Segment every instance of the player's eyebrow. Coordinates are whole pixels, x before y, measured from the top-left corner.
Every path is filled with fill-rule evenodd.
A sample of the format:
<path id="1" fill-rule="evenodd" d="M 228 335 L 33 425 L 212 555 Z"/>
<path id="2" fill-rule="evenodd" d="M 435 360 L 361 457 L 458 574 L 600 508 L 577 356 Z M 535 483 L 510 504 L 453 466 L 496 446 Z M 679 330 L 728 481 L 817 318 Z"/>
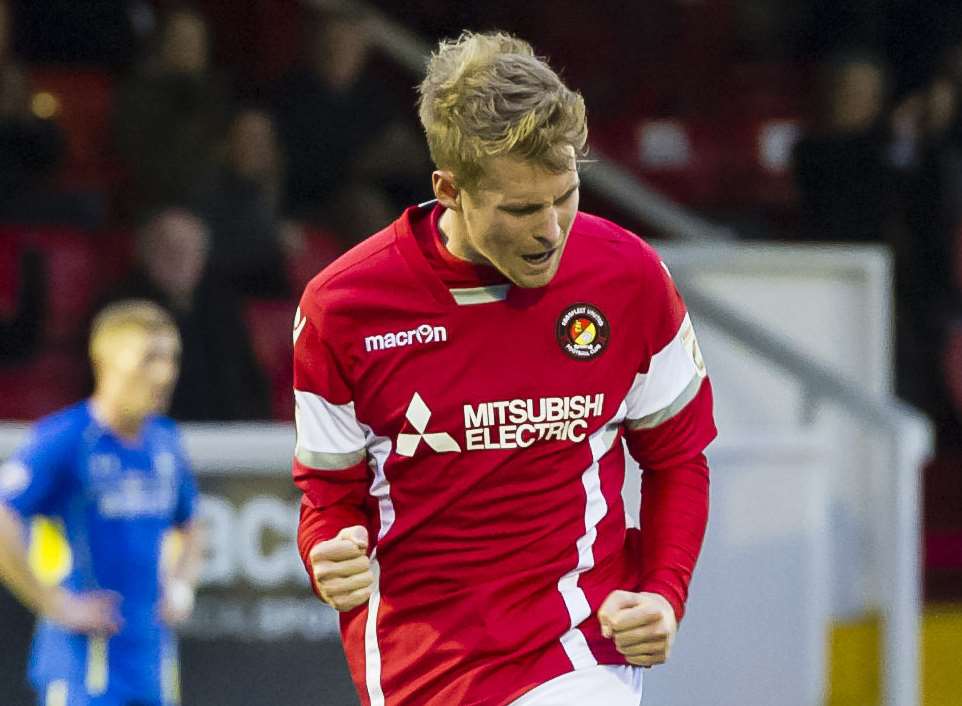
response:
<path id="1" fill-rule="evenodd" d="M 501 204 L 496 207 L 501 210 L 513 213 L 532 213 L 543 208 L 544 204 L 536 202 L 520 202 L 516 203 Z M 580 188 L 580 178 L 561 196 L 553 202 L 557 205 L 563 202 L 572 196 L 574 192 Z"/>

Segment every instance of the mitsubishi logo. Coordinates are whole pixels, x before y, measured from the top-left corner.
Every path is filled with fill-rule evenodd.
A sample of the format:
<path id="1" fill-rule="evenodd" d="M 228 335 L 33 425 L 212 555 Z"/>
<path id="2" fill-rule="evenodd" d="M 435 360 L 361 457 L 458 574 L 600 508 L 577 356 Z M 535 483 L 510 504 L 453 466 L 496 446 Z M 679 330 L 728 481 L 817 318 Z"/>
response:
<path id="1" fill-rule="evenodd" d="M 418 432 L 416 434 L 408 433 L 400 433 L 397 440 L 396 453 L 401 456 L 412 457 L 415 453 L 422 439 L 434 451 L 440 453 L 461 451 L 459 444 L 447 433 L 443 432 L 425 433 L 426 429 L 431 416 L 431 412 L 418 393 L 414 393 L 406 413 L 407 422 Z"/>

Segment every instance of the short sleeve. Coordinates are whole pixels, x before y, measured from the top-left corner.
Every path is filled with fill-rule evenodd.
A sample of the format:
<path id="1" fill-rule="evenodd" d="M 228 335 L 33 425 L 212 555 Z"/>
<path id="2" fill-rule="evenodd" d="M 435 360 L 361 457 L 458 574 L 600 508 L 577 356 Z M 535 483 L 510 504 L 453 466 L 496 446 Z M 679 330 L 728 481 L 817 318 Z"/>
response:
<path id="1" fill-rule="evenodd" d="M 26 443 L 0 466 L 0 500 L 26 518 L 38 514 L 55 514 L 59 499 L 68 491 L 70 471 L 75 446 L 73 437 L 65 431 L 45 433 L 43 429 L 35 428 Z"/>
<path id="2" fill-rule="evenodd" d="M 173 431 L 174 447 L 173 451 L 176 460 L 178 481 L 176 490 L 177 496 L 173 520 L 173 525 L 180 526 L 192 520 L 196 511 L 199 493 L 194 473 L 188 457 L 183 447 L 179 433 L 174 427 Z"/>
<path id="3" fill-rule="evenodd" d="M 187 523 L 191 521 L 195 515 L 199 493 L 198 490 L 196 480 L 189 467 L 184 466 L 181 471 L 179 484 L 177 494 L 177 502 L 173 520 L 175 525 L 179 526 Z"/>

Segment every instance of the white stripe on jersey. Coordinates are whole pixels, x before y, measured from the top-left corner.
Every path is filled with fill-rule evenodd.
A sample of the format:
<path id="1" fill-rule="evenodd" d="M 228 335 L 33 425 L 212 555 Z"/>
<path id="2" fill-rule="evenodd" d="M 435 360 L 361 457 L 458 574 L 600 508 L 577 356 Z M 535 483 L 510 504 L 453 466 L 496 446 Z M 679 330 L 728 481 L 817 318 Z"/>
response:
<path id="1" fill-rule="evenodd" d="M 297 446 L 295 454 L 302 461 L 313 467 L 312 459 L 322 459 L 329 455 L 342 456 L 346 465 L 341 464 L 340 468 L 348 467 L 360 460 L 359 453 L 363 452 L 366 446 L 365 434 L 357 420 L 353 401 L 342 405 L 332 404 L 319 395 L 295 389 L 295 422 L 297 434 Z M 346 461 L 353 457 L 352 464 Z M 339 470 L 335 466 L 328 470 Z"/>
<path id="2" fill-rule="evenodd" d="M 470 288 L 458 288 L 449 290 L 456 302 L 460 306 L 467 306 L 504 301 L 507 297 L 511 284 L 501 284 Z"/>
<path id="3" fill-rule="evenodd" d="M 661 414 L 671 408 L 704 374 L 704 369 L 698 366 L 694 352 L 694 336 L 690 319 L 687 313 L 675 336 L 664 348 L 653 356 L 647 373 L 637 374 L 626 399 L 628 408 L 627 417 L 629 426 L 636 428 L 650 425 L 634 423 L 648 418 L 663 421 L 673 415 Z"/>
<path id="4" fill-rule="evenodd" d="M 368 603 L 368 612 L 365 625 L 365 674 L 370 706 L 385 706 L 385 699 L 380 680 L 381 674 L 381 656 L 376 631 L 380 597 L 380 569 L 378 561 L 372 553 L 371 562 L 371 570 L 374 577 L 373 590 Z"/>
<path id="5" fill-rule="evenodd" d="M 395 512 L 390 493 L 390 484 L 384 472 L 386 462 L 392 451 L 392 443 L 390 438 L 376 435 L 368 425 L 360 423 L 365 433 L 367 451 L 369 459 L 368 463 L 373 473 L 373 479 L 369 491 L 370 495 L 377 499 L 378 503 L 380 519 L 380 527 L 377 540 L 380 541 L 387 533 L 395 521 Z"/>
<path id="6" fill-rule="evenodd" d="M 594 432 L 587 439 L 592 455 L 592 463 L 581 475 L 586 494 L 585 519 L 585 534 L 577 540 L 578 560 L 577 566 L 559 579 L 558 587 L 569 613 L 569 631 L 561 637 L 561 644 L 576 670 L 594 666 L 598 663 L 591 652 L 583 633 L 576 627 L 591 615 L 591 610 L 584 592 L 578 585 L 580 574 L 594 567 L 593 545 L 597 538 L 597 526 L 609 510 L 600 485 L 599 461 L 612 447 L 618 436 L 618 428 L 624 419 L 627 411 L 626 403 L 622 402 L 613 418 Z"/>
<path id="7" fill-rule="evenodd" d="M 395 511 L 390 494 L 390 483 L 386 477 L 384 470 L 386 462 L 391 453 L 392 443 L 389 438 L 376 435 L 368 425 L 360 423 L 365 434 L 370 468 L 374 476 L 369 492 L 378 502 L 380 525 L 378 536 L 378 542 L 386 535 L 393 525 L 395 518 Z M 374 582 L 372 594 L 369 600 L 365 628 L 365 679 L 371 706 L 384 706 L 385 701 L 381 683 L 381 657 L 377 634 L 377 622 L 380 599 L 380 565 L 376 559 L 376 547 L 371 556 L 371 568 L 374 575 Z"/>

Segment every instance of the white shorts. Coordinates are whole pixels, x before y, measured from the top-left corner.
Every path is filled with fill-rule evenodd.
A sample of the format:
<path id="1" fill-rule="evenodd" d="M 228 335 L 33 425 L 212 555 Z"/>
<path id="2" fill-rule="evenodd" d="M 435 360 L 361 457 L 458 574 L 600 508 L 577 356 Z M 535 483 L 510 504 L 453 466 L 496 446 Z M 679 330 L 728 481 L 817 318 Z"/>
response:
<path id="1" fill-rule="evenodd" d="M 592 667 L 567 673 L 538 686 L 510 704 L 513 706 L 640 706 L 642 695 L 642 668 L 631 666 L 597 665 Z"/>

